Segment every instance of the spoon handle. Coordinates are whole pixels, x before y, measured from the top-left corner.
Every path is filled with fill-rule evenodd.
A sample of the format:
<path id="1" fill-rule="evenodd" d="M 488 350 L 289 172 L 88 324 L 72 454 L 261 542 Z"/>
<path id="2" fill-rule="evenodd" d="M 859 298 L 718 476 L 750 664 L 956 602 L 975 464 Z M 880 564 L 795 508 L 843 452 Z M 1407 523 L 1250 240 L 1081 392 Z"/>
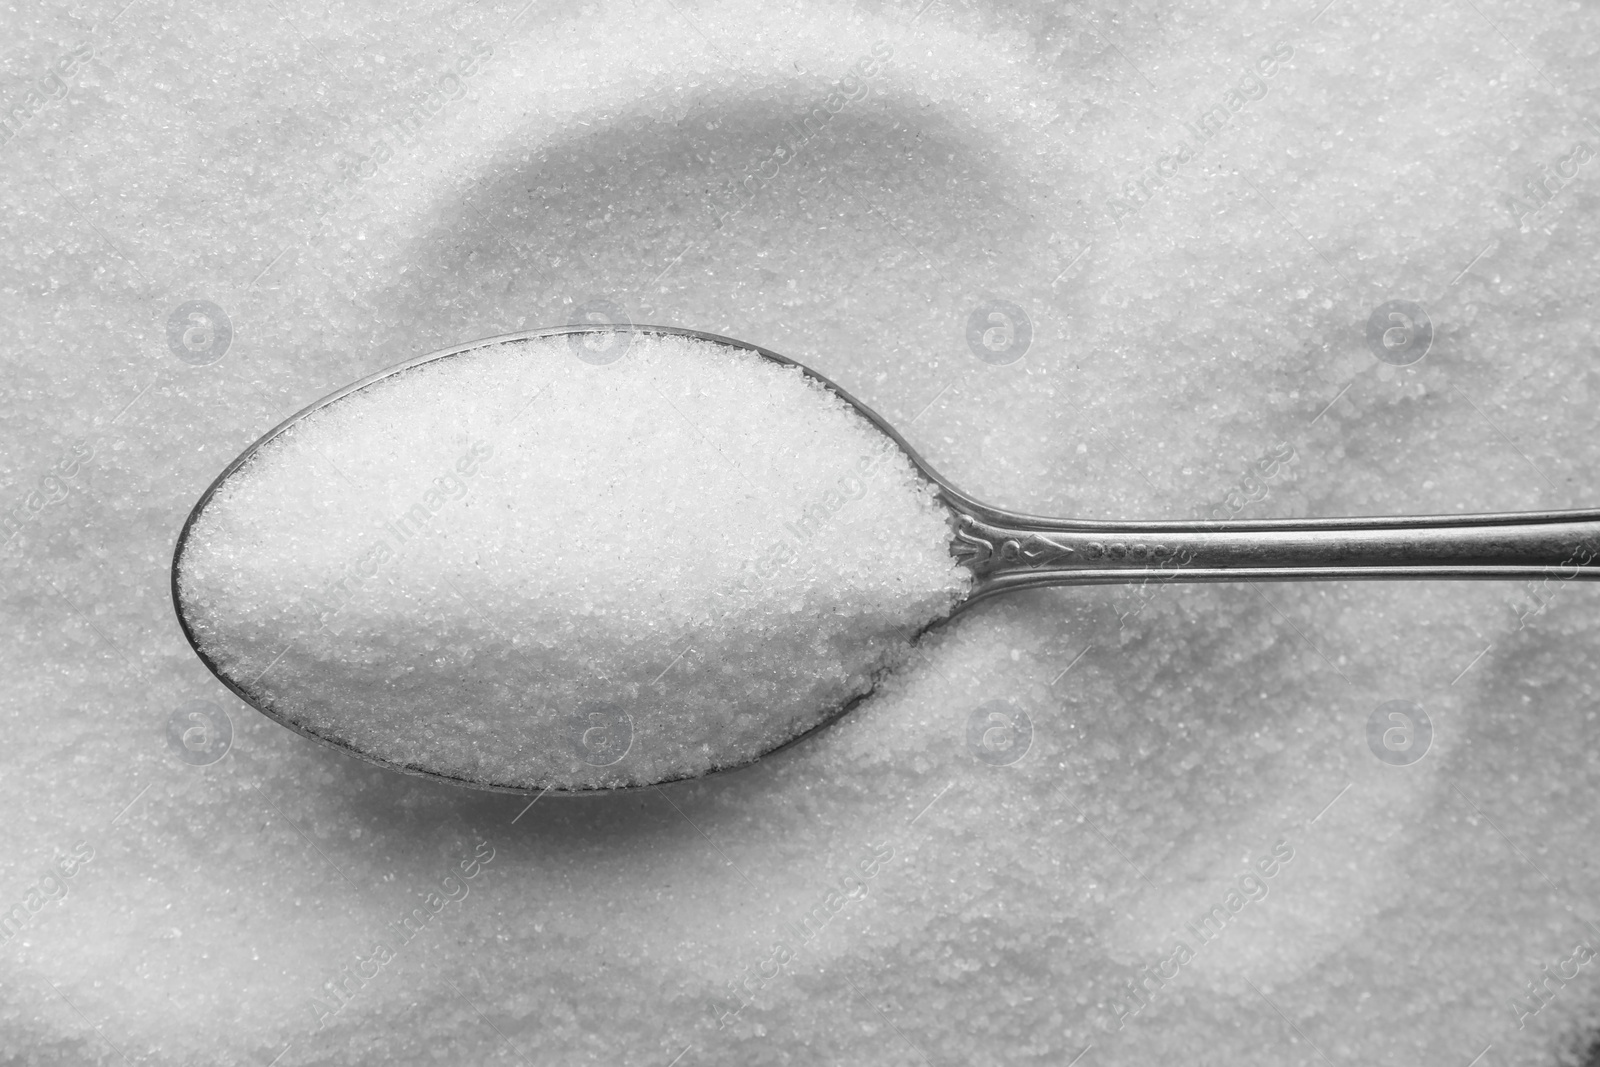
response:
<path id="1" fill-rule="evenodd" d="M 1108 522 L 1055 519 L 1009 513 L 963 500 L 950 502 L 955 516 L 954 553 L 976 576 L 967 604 L 1000 592 L 1032 586 L 1159 582 L 1209 582 L 1380 579 L 1600 579 L 1600 510 L 1436 516 L 1230 521 L 1181 521 Z"/>

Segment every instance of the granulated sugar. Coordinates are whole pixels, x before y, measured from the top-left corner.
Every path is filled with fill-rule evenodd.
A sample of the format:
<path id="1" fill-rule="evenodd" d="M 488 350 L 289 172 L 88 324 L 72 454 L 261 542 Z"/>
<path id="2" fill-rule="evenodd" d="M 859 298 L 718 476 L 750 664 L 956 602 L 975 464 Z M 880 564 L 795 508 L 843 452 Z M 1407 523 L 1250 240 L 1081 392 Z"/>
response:
<path id="1" fill-rule="evenodd" d="M 181 600 L 202 651 L 262 707 L 298 727 L 395 764 L 499 786 L 577 790 L 654 783 L 745 762 L 823 721 L 870 688 L 924 625 L 948 612 L 969 581 L 950 556 L 947 511 L 908 459 L 855 409 L 799 370 L 723 344 L 665 334 L 605 334 L 503 342 L 415 366 L 323 406 L 263 446 L 219 488 L 195 521 L 179 567 Z"/>
<path id="2" fill-rule="evenodd" d="M 953 484 L 996 506 L 1094 520 L 1461 513 L 1600 504 L 1600 363 L 1595 334 L 1600 158 L 1570 176 L 1578 142 L 1593 148 L 1600 5 L 1247 2 L 522 4 L 299 5 L 17 5 L 7 21 L 13 105 L 32 111 L 8 143 L 2 485 L 8 492 L 0 692 L 0 1063 L 12 1067 L 464 1065 L 1146 1067 L 1164 1064 L 1548 1067 L 1580 1065 L 1600 1015 L 1600 966 L 1567 964 L 1597 918 L 1600 586 L 1567 584 L 1541 612 L 1520 583 L 1275 583 L 1045 589 L 994 599 L 933 630 L 840 722 L 748 769 L 632 793 L 530 801 L 382 770 L 305 740 L 233 698 L 203 666 L 174 622 L 168 577 L 177 532 L 211 479 L 265 429 L 348 381 L 470 339 L 588 320 L 594 307 L 759 342 L 814 367 L 884 414 Z M 422 598 L 447 576 L 471 599 L 514 598 L 503 559 L 448 565 L 472 510 L 503 499 L 510 438 L 561 446 L 553 419 L 584 379 L 618 377 L 567 353 L 472 416 L 374 510 L 328 581 L 451 471 L 466 485 L 357 594 L 391 581 Z M 1373 751 L 1369 730 L 1392 700 L 1418 703 L 1434 724 L 1425 758 L 1397 767 Z M 1407 366 L 1365 339 L 1376 311 L 1399 299 L 1426 309 L 1433 345 Z M 660 613 L 641 678 L 681 682 L 718 664 Z M 306 512 L 346 506 L 376 472 L 325 447 Z M 818 495 L 790 475 L 746 515 L 770 525 L 737 550 L 748 560 Z M 582 561 L 568 579 L 616 566 L 589 520 L 544 548 Z M 679 418 L 662 447 L 690 483 L 720 457 Z M 997 300 L 1027 312 L 1029 343 L 989 345 Z M 523 611 L 496 647 L 555 642 Z M 232 320 L 230 347 L 190 313 L 207 300 Z M 353 635 L 366 598 L 333 615 L 330 630 Z M 1269 877 L 1257 865 L 1281 840 L 1295 853 Z M 531 538 L 549 501 L 517 501 Z M 493 446 L 468 476 L 455 468 L 478 440 Z M 1219 933 L 1203 916 L 1250 895 Z"/>

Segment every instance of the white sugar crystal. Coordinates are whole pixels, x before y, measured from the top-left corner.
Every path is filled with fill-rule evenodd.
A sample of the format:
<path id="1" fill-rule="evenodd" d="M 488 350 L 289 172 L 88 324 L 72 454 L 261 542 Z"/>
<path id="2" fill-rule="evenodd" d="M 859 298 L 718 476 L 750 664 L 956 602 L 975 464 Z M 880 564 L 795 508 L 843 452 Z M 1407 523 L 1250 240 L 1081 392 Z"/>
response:
<path id="1" fill-rule="evenodd" d="M 315 397 L 396 361 L 473 338 L 574 321 L 605 300 L 631 317 L 757 340 L 813 365 L 886 414 L 954 484 L 1000 506 L 1087 519 L 1180 518 L 1250 495 L 1242 476 L 1282 442 L 1298 457 L 1241 518 L 1591 507 L 1600 499 L 1595 313 L 1600 162 L 1590 162 L 1523 226 L 1515 204 L 1593 134 L 1584 90 L 1600 67 L 1600 4 L 1135 3 L 700 3 L 214 6 L 182 20 L 161 5 L 18 5 L 7 23 L 13 106 L 84 42 L 95 50 L 8 142 L 6 476 L 9 509 L 0 808 L 0 1064 L 330 1067 L 373 1064 L 952 1064 L 1061 1065 L 1584 1064 L 1597 1010 L 1594 961 L 1520 1025 L 1515 1005 L 1584 940 L 1600 846 L 1595 650 L 1600 588 L 1573 584 L 1520 630 L 1520 583 L 1313 583 L 1036 590 L 995 599 L 935 630 L 840 723 L 750 769 L 632 794 L 531 802 L 383 771 L 307 742 L 227 696 L 173 625 L 167 579 L 176 531 L 208 481 L 263 428 Z M 1282 835 L 1296 858 L 1171 980 L 1157 980 L 1173 941 Z M 1409 368 L 1379 363 L 1362 339 L 1369 314 L 1391 297 L 1419 301 L 1434 319 L 1434 349 Z M 1280 42 L 1295 53 L 1196 159 L 1172 168 L 1185 128 Z M 1375 708 L 1401 697 L 1434 716 L 1434 751 L 1407 768 L 1378 762 L 1364 732 Z M 410 583 L 484 497 L 501 450 L 376 579 Z M 1033 343 L 1015 364 L 988 363 L 962 332 L 990 295 L 1027 309 Z M 167 328 L 189 300 L 212 300 L 233 318 L 232 347 L 206 367 Z M 1028 714 L 1031 743 L 1014 764 L 978 759 L 970 740 L 997 700 Z M 808 141 L 793 132 L 880 40 L 894 55 Z M 465 91 L 402 141 L 390 132 L 483 45 Z M 392 501 L 403 512 L 471 446 L 463 434 Z M 1113 198 L 1152 175 L 1162 183 L 1132 217 L 1114 218 Z M 561 381 L 512 425 L 530 434 L 568 386 Z M 657 672 L 695 642 L 664 632 Z M 1115 1028 L 1136 977 L 1150 1004 Z M 329 465 L 317 500 L 355 492 Z M 329 451 L 352 482 L 372 475 Z"/>
<path id="2" fill-rule="evenodd" d="M 401 371 L 319 409 L 267 443 L 221 486 L 195 522 L 179 567 L 182 602 L 202 651 L 262 707 L 298 727 L 389 762 L 496 786 L 577 790 L 654 783 L 743 763 L 815 726 L 870 689 L 923 626 L 949 612 L 969 580 L 950 555 L 948 513 L 904 454 L 845 401 L 799 370 L 730 346 L 671 335 L 638 333 L 542 338 L 491 345 Z"/>

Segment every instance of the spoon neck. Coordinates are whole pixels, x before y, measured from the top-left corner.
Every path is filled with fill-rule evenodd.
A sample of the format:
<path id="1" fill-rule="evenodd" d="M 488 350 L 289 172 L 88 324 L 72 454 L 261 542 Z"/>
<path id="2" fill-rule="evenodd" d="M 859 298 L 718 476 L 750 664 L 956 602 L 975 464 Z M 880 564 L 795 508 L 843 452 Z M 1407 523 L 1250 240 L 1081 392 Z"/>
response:
<path id="1" fill-rule="evenodd" d="M 1012 589 L 1047 585 L 1377 579 L 1600 579 L 1600 510 L 1438 516 L 1268 520 L 1104 522 L 1048 518 L 1010 513 L 966 500 L 951 500 L 954 519 L 953 554 L 976 578 L 966 604 Z"/>

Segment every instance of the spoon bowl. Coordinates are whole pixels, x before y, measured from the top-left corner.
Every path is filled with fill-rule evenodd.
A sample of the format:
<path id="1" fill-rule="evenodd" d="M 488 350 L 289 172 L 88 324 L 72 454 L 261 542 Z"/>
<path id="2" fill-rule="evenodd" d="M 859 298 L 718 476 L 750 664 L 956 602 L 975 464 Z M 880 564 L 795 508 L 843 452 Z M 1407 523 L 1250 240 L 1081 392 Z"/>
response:
<path id="1" fill-rule="evenodd" d="M 1600 510 L 1471 515 L 1240 521 L 1094 521 L 1050 518 L 1016 513 L 981 503 L 947 482 L 882 416 L 822 375 L 767 348 L 718 335 L 675 327 L 584 323 L 484 339 L 416 358 L 353 383 L 311 404 L 269 431 L 231 462 L 198 499 L 176 541 L 172 571 L 173 604 L 185 636 L 205 666 L 240 699 L 298 733 L 378 765 L 474 788 L 517 793 L 589 795 L 638 789 L 739 768 L 823 731 L 867 696 L 882 673 L 899 665 L 893 654 L 925 631 L 1002 592 L 1044 585 L 1366 579 L 1593 579 L 1600 576 Z M 259 672 L 234 655 L 198 606 L 194 538 L 215 508 L 293 435 L 348 398 L 369 398 L 416 372 L 556 338 L 564 339 L 581 361 L 602 366 L 624 359 L 635 342 L 679 338 L 708 345 L 734 362 L 754 358 L 797 374 L 856 414 L 926 489 L 926 498 L 948 525 L 946 568 L 962 576 L 954 594 L 922 604 L 912 626 L 874 631 L 887 650 L 864 661 L 847 683 L 818 690 L 824 703 L 804 716 L 748 727 L 749 716 L 716 718 L 724 710 L 704 704 L 680 707 L 678 718 L 706 715 L 706 735 L 690 739 L 706 750 L 741 722 L 749 735 L 726 758 L 704 757 L 649 765 L 652 769 L 589 780 L 556 775 L 510 782 L 505 775 L 464 773 L 461 752 L 511 744 L 510 733 L 462 739 L 442 727 L 439 758 L 424 744 L 396 757 L 338 727 L 336 707 L 314 716 L 262 682 L 289 646 Z M 629 744 L 616 759 L 634 758 L 635 717 L 612 705 L 596 706 L 577 719 L 581 744 L 604 747 L 625 731 Z M 435 641 L 425 629 L 409 635 L 423 648 L 398 656 L 407 673 L 428 674 L 427 662 L 443 662 Z M 459 678 L 462 711 L 451 709 L 456 732 L 472 735 L 472 701 L 496 699 L 478 693 L 478 679 Z M 403 627 L 388 635 L 380 625 L 374 641 L 405 642 Z M 225 547 L 234 555 L 262 549 L 249 541 Z M 612 766 L 584 754 L 577 753 L 590 768 Z M 324 664 L 330 683 L 345 663 Z M 472 598 L 463 593 L 461 611 L 475 610 Z M 321 457 L 354 487 L 333 459 Z M 426 738 L 430 724 L 412 724 Z"/>

